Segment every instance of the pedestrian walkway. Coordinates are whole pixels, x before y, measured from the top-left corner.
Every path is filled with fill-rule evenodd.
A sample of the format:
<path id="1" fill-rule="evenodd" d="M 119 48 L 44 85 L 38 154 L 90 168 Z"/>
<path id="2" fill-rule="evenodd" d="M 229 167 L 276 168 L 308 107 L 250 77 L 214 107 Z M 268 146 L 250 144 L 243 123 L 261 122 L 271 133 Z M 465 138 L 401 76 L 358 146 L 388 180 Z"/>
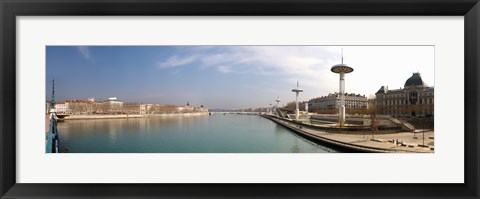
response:
<path id="1" fill-rule="evenodd" d="M 408 132 L 402 132 L 386 134 L 372 135 L 372 131 L 365 131 L 365 134 L 357 134 L 339 133 L 322 131 L 297 124 L 283 119 L 268 116 L 266 117 L 280 124 L 305 135 L 325 141 L 329 142 L 336 145 L 346 147 L 352 149 L 357 149 L 361 151 L 378 152 L 395 152 L 400 153 L 405 152 L 434 153 L 434 132 L 431 131 L 419 133 L 415 133 L 415 139 L 414 137 L 414 133 Z"/>

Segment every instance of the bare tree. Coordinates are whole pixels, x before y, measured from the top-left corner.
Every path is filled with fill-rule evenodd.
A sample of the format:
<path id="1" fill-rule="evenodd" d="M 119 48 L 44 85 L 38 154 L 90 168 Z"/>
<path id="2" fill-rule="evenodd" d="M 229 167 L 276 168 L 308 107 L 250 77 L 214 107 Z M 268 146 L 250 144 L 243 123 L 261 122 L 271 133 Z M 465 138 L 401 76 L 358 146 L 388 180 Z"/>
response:
<path id="1" fill-rule="evenodd" d="M 139 114 L 140 112 L 140 104 L 138 103 L 124 103 L 122 108 L 124 113 L 129 114 Z"/>
<path id="2" fill-rule="evenodd" d="M 295 101 L 291 101 L 293 102 L 288 102 L 283 108 L 283 110 L 292 111 L 294 111 L 296 109 L 296 105 Z"/>

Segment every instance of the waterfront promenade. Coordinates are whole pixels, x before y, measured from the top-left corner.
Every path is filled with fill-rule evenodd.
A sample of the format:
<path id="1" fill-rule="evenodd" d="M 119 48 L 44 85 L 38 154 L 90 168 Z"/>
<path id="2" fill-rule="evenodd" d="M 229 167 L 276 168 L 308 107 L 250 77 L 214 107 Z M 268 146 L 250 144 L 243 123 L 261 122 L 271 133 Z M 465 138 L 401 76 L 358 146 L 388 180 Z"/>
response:
<path id="1" fill-rule="evenodd" d="M 293 123 L 289 120 L 269 115 L 262 115 L 265 117 L 300 134 L 322 142 L 327 143 L 342 148 L 350 149 L 350 150 L 364 152 L 404 153 L 434 153 L 434 131 L 429 131 L 424 133 L 425 140 L 421 132 L 416 133 L 417 139 L 414 139 L 413 133 L 409 132 L 385 133 L 374 135 L 375 140 L 372 140 L 372 135 L 371 131 L 365 131 L 365 134 L 352 134 L 344 133 L 328 132 L 310 128 L 306 126 L 300 126 L 299 124 Z M 422 146 L 424 141 L 426 146 Z"/>

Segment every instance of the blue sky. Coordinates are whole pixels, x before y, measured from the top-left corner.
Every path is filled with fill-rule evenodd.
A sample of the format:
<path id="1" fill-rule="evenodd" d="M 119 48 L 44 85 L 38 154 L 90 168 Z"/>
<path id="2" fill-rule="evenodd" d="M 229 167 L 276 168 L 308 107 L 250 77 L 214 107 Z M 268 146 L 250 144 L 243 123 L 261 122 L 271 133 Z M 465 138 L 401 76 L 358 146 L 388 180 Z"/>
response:
<path id="1" fill-rule="evenodd" d="M 341 63 L 341 49 L 344 48 L 344 62 L 354 68 L 354 72 L 346 75 L 346 91 L 371 96 L 383 85 L 387 85 L 390 89 L 403 87 L 404 82 L 415 72 L 420 72 L 425 82 L 430 86 L 434 86 L 434 47 L 430 46 L 225 46 L 46 46 L 46 97 L 50 100 L 51 90 L 51 80 L 56 79 L 56 100 L 77 99 L 86 99 L 93 96 L 97 100 L 103 100 L 109 97 L 115 97 L 128 102 L 153 103 L 183 105 L 188 101 L 195 106 L 205 105 L 210 108 L 234 108 L 265 107 L 279 96 L 283 104 L 296 99 L 291 91 L 296 85 L 297 80 L 305 91 L 299 95 L 301 101 L 338 91 L 338 75 L 330 72 L 331 65 Z"/>

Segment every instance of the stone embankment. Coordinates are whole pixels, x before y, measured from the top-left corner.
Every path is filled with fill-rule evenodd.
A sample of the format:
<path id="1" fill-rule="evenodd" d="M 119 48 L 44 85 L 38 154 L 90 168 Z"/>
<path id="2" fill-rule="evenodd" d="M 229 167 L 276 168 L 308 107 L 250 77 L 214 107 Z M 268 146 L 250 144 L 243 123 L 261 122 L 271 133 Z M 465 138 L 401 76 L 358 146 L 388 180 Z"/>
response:
<path id="1" fill-rule="evenodd" d="M 347 132 L 339 133 L 334 131 L 330 132 L 317 128 L 313 128 L 309 125 L 302 124 L 289 119 L 285 119 L 270 115 L 262 115 L 262 116 L 275 122 L 301 135 L 316 141 L 350 151 L 365 152 L 397 153 L 432 153 L 434 149 L 433 139 L 434 133 L 433 131 L 422 131 L 422 133 L 413 134 L 412 132 L 403 132 L 383 134 L 376 134 L 376 135 L 366 132 L 363 134 L 354 133 L 350 134 Z"/>

